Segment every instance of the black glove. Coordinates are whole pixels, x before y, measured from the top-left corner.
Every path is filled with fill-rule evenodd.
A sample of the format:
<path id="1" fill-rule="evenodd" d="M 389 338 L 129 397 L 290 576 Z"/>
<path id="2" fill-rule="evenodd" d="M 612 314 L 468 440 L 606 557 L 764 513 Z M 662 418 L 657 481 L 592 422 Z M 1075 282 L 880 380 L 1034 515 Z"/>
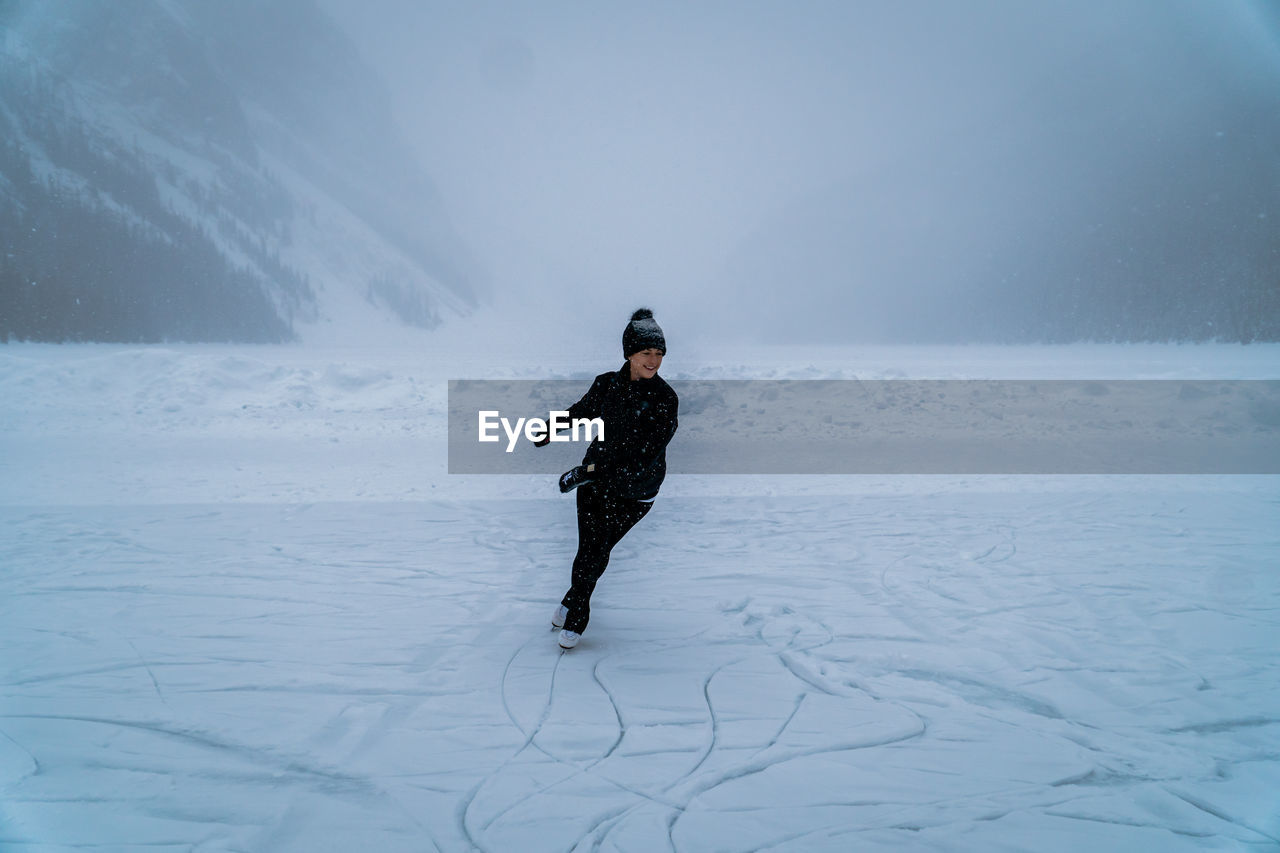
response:
<path id="1" fill-rule="evenodd" d="M 580 486 L 593 481 L 596 477 L 594 464 L 577 466 L 562 475 L 559 480 L 559 488 L 562 493 L 567 493 Z"/>

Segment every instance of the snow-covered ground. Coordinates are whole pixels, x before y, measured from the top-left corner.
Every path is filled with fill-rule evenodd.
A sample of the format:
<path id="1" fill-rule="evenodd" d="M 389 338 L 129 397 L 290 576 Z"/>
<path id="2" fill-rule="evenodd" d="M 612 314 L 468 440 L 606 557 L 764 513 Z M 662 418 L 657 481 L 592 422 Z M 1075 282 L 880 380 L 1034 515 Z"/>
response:
<path id="1" fill-rule="evenodd" d="M 621 362 L 604 344 L 534 359 L 518 341 L 501 353 L 465 334 L 412 348 L 0 346 L 0 849 L 320 851 L 1101 850 L 1277 849 L 1280 829 L 1280 477 L 671 477 L 652 513 L 619 546 L 593 601 L 593 622 L 577 650 L 561 655 L 548 622 L 575 548 L 573 506 L 548 477 L 448 476 L 445 465 L 447 379 L 589 377 Z M 673 352 L 662 372 L 669 378 L 1280 378 L 1280 346 L 1145 346 L 894 348 L 751 347 L 735 352 L 704 345 Z"/>

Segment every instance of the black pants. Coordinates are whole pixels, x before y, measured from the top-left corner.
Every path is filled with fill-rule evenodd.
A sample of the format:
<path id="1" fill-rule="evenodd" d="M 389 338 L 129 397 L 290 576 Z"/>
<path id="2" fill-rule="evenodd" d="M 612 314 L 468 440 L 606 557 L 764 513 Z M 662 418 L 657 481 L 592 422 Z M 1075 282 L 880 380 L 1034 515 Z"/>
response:
<path id="1" fill-rule="evenodd" d="M 618 497 L 593 484 L 587 484 L 577 490 L 577 511 L 579 544 L 572 568 L 572 585 L 560 603 L 568 609 L 564 629 L 581 634 L 585 629 L 590 617 L 590 598 L 599 579 L 607 567 L 611 550 L 635 524 L 645 516 L 653 503 Z"/>

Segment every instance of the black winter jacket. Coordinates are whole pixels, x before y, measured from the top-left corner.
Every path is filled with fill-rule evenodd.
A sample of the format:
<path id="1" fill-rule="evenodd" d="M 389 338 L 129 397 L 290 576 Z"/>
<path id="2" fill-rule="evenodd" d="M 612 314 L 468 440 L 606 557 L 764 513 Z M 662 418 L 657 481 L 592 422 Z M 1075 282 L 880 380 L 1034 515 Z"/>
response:
<path id="1" fill-rule="evenodd" d="M 584 397 L 569 408 L 569 418 L 602 418 L 604 422 L 604 442 L 597 438 L 590 444 L 583 458 L 583 465 L 594 464 L 597 482 L 624 498 L 650 500 L 657 495 L 666 473 L 665 449 L 677 429 L 678 396 L 659 375 L 650 379 L 630 380 L 630 364 L 624 364 L 621 370 L 599 374 Z"/>

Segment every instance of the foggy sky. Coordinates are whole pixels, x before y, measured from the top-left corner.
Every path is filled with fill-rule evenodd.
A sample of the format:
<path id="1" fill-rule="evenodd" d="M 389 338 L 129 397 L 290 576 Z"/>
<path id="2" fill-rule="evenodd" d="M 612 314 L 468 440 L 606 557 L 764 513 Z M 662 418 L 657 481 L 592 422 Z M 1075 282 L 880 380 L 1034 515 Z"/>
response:
<path id="1" fill-rule="evenodd" d="M 462 235 L 488 270 L 494 303 L 555 335 L 602 323 L 619 327 L 633 306 L 651 304 L 667 331 L 753 340 L 818 340 L 930 335 L 933 327 L 971 309 L 1000 324 L 996 290 L 1090 276 L 1092 259 L 1073 257 L 1069 238 L 1095 221 L 1158 253 L 1162 211 L 1191 209 L 1212 189 L 1185 188 L 1177 175 L 1198 171 L 1199 158 L 1241 160 L 1238 185 L 1252 187 L 1231 209 L 1243 222 L 1275 220 L 1280 64 L 1275 16 L 1262 3 L 1141 0 L 1086 4 L 987 0 L 963 2 L 445 2 L 321 0 L 389 84 L 399 120 Z M 1117 205 L 1151 208 L 1119 225 L 1109 219 Z M 1039 269 L 1040 257 L 1053 258 L 1054 270 Z"/>

